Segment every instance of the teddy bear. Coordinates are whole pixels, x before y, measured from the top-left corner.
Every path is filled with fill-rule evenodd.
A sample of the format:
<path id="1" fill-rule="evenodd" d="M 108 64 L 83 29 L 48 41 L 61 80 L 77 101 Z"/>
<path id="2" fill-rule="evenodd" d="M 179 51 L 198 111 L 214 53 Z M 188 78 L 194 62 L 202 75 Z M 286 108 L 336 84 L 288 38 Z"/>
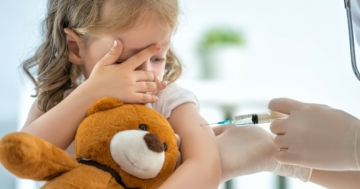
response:
<path id="1" fill-rule="evenodd" d="M 123 189 L 127 188 L 152 189 L 157 188 L 174 172 L 178 156 L 178 151 L 175 134 L 169 123 L 161 114 L 150 108 L 140 104 L 127 104 L 113 98 L 104 97 L 93 104 L 88 110 L 86 116 L 77 129 L 74 144 L 74 157 L 70 156 L 67 152 L 33 135 L 23 132 L 15 132 L 5 135 L 0 142 L 0 161 L 4 167 L 16 176 L 22 178 L 47 181 L 42 188 L 60 189 Z"/>

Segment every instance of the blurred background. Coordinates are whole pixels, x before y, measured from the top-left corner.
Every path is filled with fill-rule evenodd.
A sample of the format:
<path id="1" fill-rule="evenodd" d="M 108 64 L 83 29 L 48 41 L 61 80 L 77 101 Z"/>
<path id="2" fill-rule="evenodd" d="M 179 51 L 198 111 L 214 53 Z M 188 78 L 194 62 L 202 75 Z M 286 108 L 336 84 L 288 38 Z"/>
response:
<path id="1" fill-rule="evenodd" d="M 338 109 L 342 109 L 357 117 L 360 117 L 360 85 L 353 73 L 351 67 L 345 8 L 342 0 L 256 0 L 252 1 L 238 0 L 224 0 L 220 1 L 210 0 L 180 0 L 182 12 L 179 27 L 173 39 L 173 46 L 184 66 L 184 73 L 178 82 L 195 93 L 201 102 L 201 114 L 211 123 L 239 114 L 266 111 L 268 100 L 277 97 L 288 97 L 302 101 L 326 104 Z M 24 122 L 33 99 L 29 98 L 34 88 L 19 67 L 20 63 L 34 52 L 40 41 L 40 23 L 44 17 L 46 4 L 46 0 L 18 1 L 0 1 L 0 56 L 2 61 L 0 65 L 0 105 L 0 137 L 9 132 L 18 130 Z M 239 188 L 244 189 L 256 188 L 269 189 L 298 189 L 302 188 L 319 189 L 323 187 L 310 183 L 304 183 L 299 180 L 279 177 L 269 173 L 260 173 L 236 178 L 221 185 L 221 189 Z M 30 181 L 16 179 L 0 165 L 0 188 L 9 189 L 30 189 L 34 185 Z M 264 123 L 263 127 L 268 130 L 269 125 Z"/>

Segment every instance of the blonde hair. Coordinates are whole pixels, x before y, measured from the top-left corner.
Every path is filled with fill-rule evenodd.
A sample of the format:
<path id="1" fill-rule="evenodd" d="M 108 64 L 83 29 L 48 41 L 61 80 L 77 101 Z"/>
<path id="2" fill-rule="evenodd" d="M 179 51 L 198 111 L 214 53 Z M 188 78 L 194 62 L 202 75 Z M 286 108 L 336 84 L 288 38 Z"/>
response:
<path id="1" fill-rule="evenodd" d="M 52 108 L 64 98 L 64 93 L 70 89 L 75 88 L 79 85 L 82 75 L 80 68 L 76 65 L 69 62 L 68 57 L 69 53 L 67 48 L 66 37 L 64 32 L 64 28 L 70 28 L 76 32 L 82 39 L 86 41 L 90 35 L 102 35 L 106 33 L 119 32 L 128 30 L 144 19 L 149 19 L 154 23 L 171 28 L 175 30 L 177 25 L 177 19 L 179 12 L 177 0 L 49 0 L 47 16 L 43 24 L 45 36 L 44 42 L 37 50 L 34 56 L 24 61 L 22 65 L 25 72 L 35 84 L 36 93 L 33 97 L 38 97 L 38 105 L 39 109 L 46 112 Z M 164 80 L 169 82 L 173 82 L 179 78 L 182 71 L 182 67 L 178 59 L 170 48 L 166 56 L 166 62 Z M 31 74 L 31 68 L 37 68 L 37 74 Z"/>

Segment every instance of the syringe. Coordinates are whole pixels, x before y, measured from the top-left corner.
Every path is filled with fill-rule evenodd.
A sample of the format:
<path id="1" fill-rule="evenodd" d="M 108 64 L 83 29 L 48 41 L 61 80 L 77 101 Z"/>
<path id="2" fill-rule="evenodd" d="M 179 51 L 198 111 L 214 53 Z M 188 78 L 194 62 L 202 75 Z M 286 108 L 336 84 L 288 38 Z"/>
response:
<path id="1" fill-rule="evenodd" d="M 233 118 L 235 119 L 231 119 L 225 120 L 215 123 L 202 124 L 202 125 L 206 125 L 215 126 L 231 124 L 236 126 L 240 126 L 251 125 L 256 124 L 269 123 L 276 119 L 279 119 L 286 118 L 288 115 L 277 112 L 272 111 L 268 111 L 270 112 L 256 113 L 252 114 L 238 115 Z"/>

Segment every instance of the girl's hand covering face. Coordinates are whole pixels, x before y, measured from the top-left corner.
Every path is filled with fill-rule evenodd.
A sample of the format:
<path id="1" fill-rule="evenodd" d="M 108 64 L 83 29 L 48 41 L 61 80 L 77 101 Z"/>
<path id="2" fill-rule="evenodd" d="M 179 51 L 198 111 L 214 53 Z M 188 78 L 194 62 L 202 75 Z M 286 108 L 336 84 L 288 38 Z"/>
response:
<path id="1" fill-rule="evenodd" d="M 166 84 L 160 80 L 155 74 L 149 71 L 134 70 L 145 61 L 151 57 L 161 49 L 160 44 L 154 44 L 127 59 L 120 64 L 116 63 L 122 53 L 123 46 L 120 40 L 115 40 L 113 45 L 105 56 L 97 62 L 87 81 L 93 89 L 93 93 L 99 98 L 106 96 L 118 98 L 119 99 L 126 103 L 149 103 L 158 101 L 157 96 L 151 93 L 165 88 Z"/>

